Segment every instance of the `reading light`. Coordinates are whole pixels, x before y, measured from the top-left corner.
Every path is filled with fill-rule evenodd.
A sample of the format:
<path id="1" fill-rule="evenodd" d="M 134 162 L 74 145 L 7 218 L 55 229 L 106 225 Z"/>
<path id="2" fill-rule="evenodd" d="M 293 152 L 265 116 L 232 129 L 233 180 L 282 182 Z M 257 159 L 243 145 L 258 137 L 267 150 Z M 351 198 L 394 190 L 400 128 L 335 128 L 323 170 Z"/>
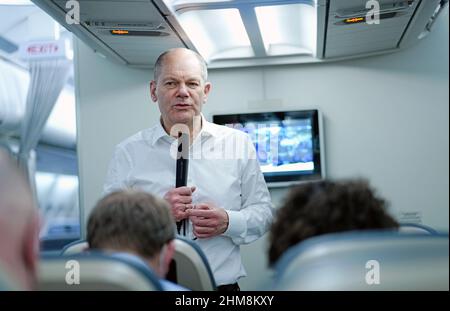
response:
<path id="1" fill-rule="evenodd" d="M 316 50 L 316 19 L 316 10 L 315 5 L 303 4 L 290 4 L 288 5 L 279 5 L 255 7 L 255 11 L 266 51 L 267 55 L 311 54 L 314 55 Z"/>
<path id="2" fill-rule="evenodd" d="M 269 50 L 272 45 L 283 42 L 283 32 L 280 21 L 282 13 L 279 7 L 265 6 L 267 7 L 256 7 L 255 10 L 256 15 L 266 51 L 269 55 Z"/>
<path id="3" fill-rule="evenodd" d="M 226 58 L 249 57 L 254 55 L 249 38 L 238 10 L 236 9 L 218 9 L 216 10 L 210 10 L 188 11 L 178 16 L 179 21 L 184 30 L 196 48 L 206 61 L 216 58 Z"/>
<path id="4" fill-rule="evenodd" d="M 214 52 L 215 51 L 213 43 L 206 28 L 201 21 L 197 17 L 197 12 L 185 12 L 179 19 L 180 23 L 190 39 L 198 51 L 203 57 L 207 61 Z"/>
<path id="5" fill-rule="evenodd" d="M 348 18 L 343 21 L 347 24 L 350 24 L 364 22 L 365 20 L 365 18 L 363 17 L 354 17 L 352 18 Z"/>
<path id="6" fill-rule="evenodd" d="M 111 34 L 116 35 L 125 35 L 129 33 L 129 31 L 127 30 L 111 30 Z"/>
<path id="7" fill-rule="evenodd" d="M 276 4 L 278 1 L 266 0 L 262 1 L 226 0 L 162 0 L 172 12 L 190 40 L 200 54 L 204 57 L 206 61 L 253 57 L 255 54 L 254 47 L 258 56 L 297 55 L 309 55 L 316 56 L 317 42 L 317 0 L 311 0 L 293 1 L 296 3 L 282 2 L 287 4 Z M 247 30 L 252 32 L 251 41 Z M 261 35 L 257 33 L 258 25 Z M 264 46 L 265 52 L 260 49 Z M 253 19 L 256 14 L 256 21 Z M 254 9 L 254 13 L 249 11 Z"/>
<path id="8" fill-rule="evenodd" d="M 142 30 L 112 30 L 110 31 L 111 35 L 120 36 L 134 36 L 153 37 L 168 36 L 171 34 L 164 32 L 160 31 Z"/>

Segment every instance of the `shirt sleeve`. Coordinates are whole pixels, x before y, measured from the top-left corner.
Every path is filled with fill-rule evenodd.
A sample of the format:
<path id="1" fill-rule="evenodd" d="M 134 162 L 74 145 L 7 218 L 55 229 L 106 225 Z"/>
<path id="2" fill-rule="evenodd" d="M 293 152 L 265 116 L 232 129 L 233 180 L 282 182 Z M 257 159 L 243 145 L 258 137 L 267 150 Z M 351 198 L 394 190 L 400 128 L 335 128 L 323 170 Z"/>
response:
<path id="1" fill-rule="evenodd" d="M 118 145 L 115 149 L 114 153 L 109 165 L 103 190 L 104 194 L 110 193 L 117 190 L 123 189 L 129 187 L 127 182 L 129 173 L 132 167 L 132 163 L 131 159 L 124 149 L 119 146 Z"/>
<path id="2" fill-rule="evenodd" d="M 241 202 L 241 208 L 239 211 L 227 210 L 229 218 L 229 224 L 227 229 L 224 234 L 232 239 L 235 244 L 245 244 L 250 243 L 259 238 L 268 231 L 273 219 L 273 207 L 268 189 L 266 184 L 256 155 L 256 151 L 249 137 L 247 141 L 248 158 L 244 163 L 241 174 L 241 191 L 242 197 Z"/>

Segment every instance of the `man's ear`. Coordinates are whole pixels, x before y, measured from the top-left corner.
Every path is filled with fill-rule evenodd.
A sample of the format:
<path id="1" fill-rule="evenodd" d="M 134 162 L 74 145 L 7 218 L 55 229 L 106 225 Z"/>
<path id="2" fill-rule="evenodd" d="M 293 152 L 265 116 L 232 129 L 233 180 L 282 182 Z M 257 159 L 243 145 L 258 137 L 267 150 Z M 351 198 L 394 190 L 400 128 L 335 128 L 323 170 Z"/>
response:
<path id="1" fill-rule="evenodd" d="M 205 96 L 204 97 L 203 104 L 205 104 L 207 102 L 208 96 L 211 90 L 212 86 L 213 85 L 209 82 L 206 82 L 204 88 L 204 92 Z"/>
<path id="2" fill-rule="evenodd" d="M 158 273 L 160 277 L 165 278 L 169 270 L 171 261 L 172 261 L 175 251 L 175 244 L 174 240 L 171 240 L 171 241 L 164 245 L 159 255 L 160 257 L 159 269 Z"/>
<path id="3" fill-rule="evenodd" d="M 157 102 L 156 87 L 156 81 L 152 80 L 150 83 L 150 92 L 151 98 L 153 102 Z"/>
<path id="4" fill-rule="evenodd" d="M 167 267 L 168 268 L 174 256 L 175 252 L 175 242 L 176 241 L 172 240 L 171 241 L 167 243 L 167 247 L 166 254 L 164 261 L 165 261 L 164 263 Z"/>

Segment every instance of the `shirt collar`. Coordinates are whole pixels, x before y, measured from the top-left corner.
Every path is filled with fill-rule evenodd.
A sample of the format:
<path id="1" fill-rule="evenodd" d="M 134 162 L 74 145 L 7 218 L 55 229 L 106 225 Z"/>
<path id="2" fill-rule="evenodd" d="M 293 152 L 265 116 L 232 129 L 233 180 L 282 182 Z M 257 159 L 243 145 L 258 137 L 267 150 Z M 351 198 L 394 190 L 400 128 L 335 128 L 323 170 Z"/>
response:
<path id="1" fill-rule="evenodd" d="M 162 125 L 161 119 L 160 117 L 159 121 L 155 127 L 155 131 L 153 133 L 151 141 L 151 145 L 154 146 L 156 142 L 160 139 L 164 137 L 171 138 L 170 135 L 168 135 Z"/>
<path id="2" fill-rule="evenodd" d="M 203 114 L 201 114 L 202 120 L 202 128 L 199 135 L 213 136 L 214 137 L 218 136 L 218 132 L 215 124 L 210 122 L 209 122 L 205 119 Z"/>
<path id="3" fill-rule="evenodd" d="M 158 123 L 155 127 L 155 131 L 153 133 L 151 141 L 152 146 L 154 146 L 157 141 L 162 138 L 165 138 L 170 140 L 171 141 L 175 139 L 166 133 L 166 132 L 162 125 L 161 118 L 160 119 Z M 216 137 L 218 134 L 217 130 L 214 124 L 206 120 L 203 114 L 201 114 L 202 122 L 202 128 L 199 134 L 199 135 L 204 136 L 202 135 Z"/>

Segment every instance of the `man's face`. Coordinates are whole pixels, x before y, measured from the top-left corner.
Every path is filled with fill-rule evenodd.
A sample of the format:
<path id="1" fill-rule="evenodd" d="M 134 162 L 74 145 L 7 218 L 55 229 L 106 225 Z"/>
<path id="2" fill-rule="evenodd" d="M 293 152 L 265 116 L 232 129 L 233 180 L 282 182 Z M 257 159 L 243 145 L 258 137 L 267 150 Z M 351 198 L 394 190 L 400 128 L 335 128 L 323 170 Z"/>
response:
<path id="1" fill-rule="evenodd" d="M 158 103 L 165 129 L 170 132 L 171 127 L 176 124 L 185 124 L 191 128 L 194 116 L 200 115 L 202 109 L 202 105 L 206 102 L 211 85 L 203 80 L 201 72 L 201 66 L 197 58 L 193 55 L 185 51 L 177 51 L 167 55 L 164 60 L 158 80 L 151 82 L 151 92 L 152 100 Z"/>

